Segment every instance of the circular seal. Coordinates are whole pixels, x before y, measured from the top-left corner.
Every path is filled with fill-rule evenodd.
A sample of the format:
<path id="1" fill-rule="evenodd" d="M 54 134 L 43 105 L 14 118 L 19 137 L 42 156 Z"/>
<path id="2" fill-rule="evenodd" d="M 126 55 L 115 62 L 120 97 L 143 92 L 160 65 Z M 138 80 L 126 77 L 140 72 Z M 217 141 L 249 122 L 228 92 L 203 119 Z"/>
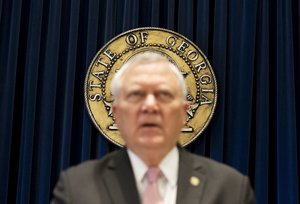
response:
<path id="1" fill-rule="evenodd" d="M 115 123 L 112 111 L 112 99 L 110 83 L 114 75 L 122 65 L 127 60 L 135 54 L 143 51 L 150 50 L 161 53 L 170 57 L 173 62 L 176 63 L 184 77 L 188 88 L 187 100 L 191 103 L 186 115 L 186 123 L 181 132 L 179 143 L 184 146 L 190 143 L 201 134 L 211 120 L 215 109 L 217 97 L 217 85 L 215 75 L 206 57 L 202 52 L 195 44 L 185 37 L 173 31 L 165 29 L 153 27 L 144 27 L 135 29 L 122 33 L 111 40 L 103 47 L 100 49 L 92 61 L 87 72 L 84 89 L 85 93 L 85 100 L 88 111 L 94 123 L 100 132 L 109 140 L 117 145 L 122 146 L 125 144 Z"/>

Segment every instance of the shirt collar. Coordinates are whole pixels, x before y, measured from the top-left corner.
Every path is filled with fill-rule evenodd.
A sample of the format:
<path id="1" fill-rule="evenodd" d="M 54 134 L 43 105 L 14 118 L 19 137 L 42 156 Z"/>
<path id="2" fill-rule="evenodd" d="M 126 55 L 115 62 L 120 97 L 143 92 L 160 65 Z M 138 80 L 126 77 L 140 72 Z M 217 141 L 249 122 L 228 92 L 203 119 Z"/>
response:
<path id="1" fill-rule="evenodd" d="M 177 147 L 174 147 L 164 158 L 161 162 L 160 161 L 159 167 L 164 175 L 165 177 L 171 185 L 171 186 L 175 186 L 177 183 L 178 174 L 179 158 L 179 152 Z"/>
<path id="2" fill-rule="evenodd" d="M 132 168 L 133 168 L 133 172 L 135 176 L 135 178 L 137 182 L 141 182 L 145 174 L 148 169 L 147 165 L 133 152 L 129 149 L 127 149 L 127 150 L 131 164 Z"/>
<path id="3" fill-rule="evenodd" d="M 173 187 L 177 184 L 178 173 L 179 159 L 179 152 L 177 147 L 175 146 L 163 159 L 159 164 L 159 167 L 162 172 L 164 176 Z M 143 179 L 147 170 L 148 170 L 148 166 L 133 152 L 129 149 L 127 149 L 127 150 L 133 170 L 135 177 L 137 182 L 141 182 Z"/>

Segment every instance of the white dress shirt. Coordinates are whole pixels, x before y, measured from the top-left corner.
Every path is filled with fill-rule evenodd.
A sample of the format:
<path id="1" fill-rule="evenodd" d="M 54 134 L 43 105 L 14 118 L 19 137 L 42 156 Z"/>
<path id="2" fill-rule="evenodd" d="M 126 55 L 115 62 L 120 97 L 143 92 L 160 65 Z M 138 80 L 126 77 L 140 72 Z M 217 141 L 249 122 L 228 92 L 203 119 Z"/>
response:
<path id="1" fill-rule="evenodd" d="M 172 204 L 176 204 L 177 187 L 178 173 L 179 159 L 179 155 L 178 148 L 174 147 L 163 159 L 158 165 L 163 174 L 158 181 L 158 187 L 163 198 L 165 203 Z M 143 194 L 143 193 L 147 185 L 147 180 L 145 177 L 148 167 L 136 154 L 129 149 L 127 150 L 133 170 L 137 186 L 138 192 L 141 199 Z"/>

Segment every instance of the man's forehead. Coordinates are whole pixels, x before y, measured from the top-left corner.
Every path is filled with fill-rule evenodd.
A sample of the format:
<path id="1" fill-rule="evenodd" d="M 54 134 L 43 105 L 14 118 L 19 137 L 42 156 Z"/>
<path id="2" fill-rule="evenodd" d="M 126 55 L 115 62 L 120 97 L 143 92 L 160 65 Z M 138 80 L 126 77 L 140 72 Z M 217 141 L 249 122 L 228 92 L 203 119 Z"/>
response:
<path id="1" fill-rule="evenodd" d="M 174 86 L 174 83 L 169 83 L 165 81 L 154 81 L 148 80 L 150 81 L 140 80 L 140 78 L 135 79 L 137 80 L 131 80 L 130 83 L 126 83 L 125 87 L 124 85 L 123 88 L 125 90 L 133 90 L 147 88 L 151 88 L 163 90 L 172 90 L 177 91 L 176 86 Z"/>
<path id="2" fill-rule="evenodd" d="M 124 77 L 134 77 L 135 74 L 149 74 L 153 75 L 162 76 L 161 74 L 168 75 L 173 75 L 175 78 L 176 76 L 171 69 L 170 66 L 171 65 L 167 63 L 169 62 L 163 61 L 157 61 L 153 62 L 143 62 L 130 65 L 130 66 L 126 73 L 124 73 Z"/>

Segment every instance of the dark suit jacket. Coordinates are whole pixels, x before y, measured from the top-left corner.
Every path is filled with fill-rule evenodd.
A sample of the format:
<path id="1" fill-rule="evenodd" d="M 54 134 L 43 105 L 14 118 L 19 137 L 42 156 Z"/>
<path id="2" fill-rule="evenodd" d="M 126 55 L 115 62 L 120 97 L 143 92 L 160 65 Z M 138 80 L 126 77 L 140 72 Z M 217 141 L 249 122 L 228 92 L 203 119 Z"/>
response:
<path id="1" fill-rule="evenodd" d="M 125 149 L 108 154 L 102 160 L 94 161 L 89 161 L 67 170 L 61 173 L 60 178 L 53 192 L 54 196 L 51 204 L 58 204 L 68 203 L 77 204 L 139 204 L 140 201 L 131 165 Z M 255 204 L 255 197 L 247 177 L 239 173 L 235 170 L 225 165 L 209 159 L 189 153 L 183 149 L 179 148 L 179 172 L 177 196 L 177 204 Z M 190 179 L 192 176 L 197 177 L 200 181 L 198 185 L 192 185 Z"/>

